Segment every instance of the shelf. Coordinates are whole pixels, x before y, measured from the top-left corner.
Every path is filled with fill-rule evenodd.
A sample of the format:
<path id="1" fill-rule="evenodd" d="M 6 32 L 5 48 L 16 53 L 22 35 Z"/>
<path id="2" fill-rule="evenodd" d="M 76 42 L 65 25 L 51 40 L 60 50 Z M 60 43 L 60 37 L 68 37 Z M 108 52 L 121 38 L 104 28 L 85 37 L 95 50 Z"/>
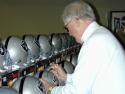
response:
<path id="1" fill-rule="evenodd" d="M 73 54 L 78 53 L 81 46 L 78 44 L 79 45 L 75 45 L 63 51 L 62 51 L 59 53 L 55 55 L 48 59 L 43 60 L 36 62 L 33 63 L 29 66 L 23 69 L 16 70 L 8 73 L 4 73 L 0 74 L 0 78 L 1 86 L 9 86 L 11 87 L 13 82 L 18 78 L 24 76 L 28 75 L 32 75 L 32 77 L 35 73 L 44 71 L 44 70 L 49 64 L 54 63 L 60 63 L 64 61 L 64 57 L 68 55 L 72 55 Z"/>

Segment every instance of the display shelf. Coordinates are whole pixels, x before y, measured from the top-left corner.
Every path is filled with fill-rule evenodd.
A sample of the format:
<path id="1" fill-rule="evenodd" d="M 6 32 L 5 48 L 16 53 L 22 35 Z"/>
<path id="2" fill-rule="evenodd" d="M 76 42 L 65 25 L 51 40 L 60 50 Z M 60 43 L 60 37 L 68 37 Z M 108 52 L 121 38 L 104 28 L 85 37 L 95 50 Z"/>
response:
<path id="1" fill-rule="evenodd" d="M 74 46 L 73 46 L 69 48 L 64 51 L 59 52 L 58 54 L 54 55 L 47 59 L 41 60 L 37 62 L 32 63 L 31 65 L 25 68 L 16 70 L 8 73 L 1 73 L 0 76 L 0 81 L 1 85 L 0 86 L 9 86 L 11 87 L 13 82 L 18 78 L 22 76 L 31 75 L 33 76 L 35 73 L 44 71 L 45 68 L 49 65 L 53 63 L 53 64 L 57 63 L 57 64 L 62 62 L 63 60 L 64 62 L 64 58 L 67 54 L 68 55 L 74 54 L 79 52 L 80 46 L 81 45 L 76 45 Z"/>

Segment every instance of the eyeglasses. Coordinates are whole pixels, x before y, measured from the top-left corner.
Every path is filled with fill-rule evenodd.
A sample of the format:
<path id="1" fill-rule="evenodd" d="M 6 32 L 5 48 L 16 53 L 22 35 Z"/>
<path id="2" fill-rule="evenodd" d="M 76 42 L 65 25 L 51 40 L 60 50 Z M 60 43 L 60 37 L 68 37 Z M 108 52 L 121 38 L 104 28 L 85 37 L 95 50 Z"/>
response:
<path id="1" fill-rule="evenodd" d="M 64 29 L 67 31 L 70 31 L 68 29 L 68 25 L 71 23 L 73 19 L 72 19 L 64 25 Z"/>
<path id="2" fill-rule="evenodd" d="M 74 20 L 79 20 L 79 18 L 75 17 L 77 18 L 73 18 L 64 25 L 64 29 L 67 31 L 70 31 L 68 29 L 68 25 Z"/>

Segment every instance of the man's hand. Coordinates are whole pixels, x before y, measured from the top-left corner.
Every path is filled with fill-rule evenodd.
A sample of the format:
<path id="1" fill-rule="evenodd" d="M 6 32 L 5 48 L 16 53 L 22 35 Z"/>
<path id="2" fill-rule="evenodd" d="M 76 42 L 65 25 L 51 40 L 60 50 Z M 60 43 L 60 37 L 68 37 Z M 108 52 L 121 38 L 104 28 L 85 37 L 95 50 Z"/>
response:
<path id="1" fill-rule="evenodd" d="M 45 89 L 46 93 L 47 94 L 51 94 L 51 92 L 52 88 L 56 86 L 56 85 L 53 84 L 42 78 L 40 80 L 42 83 Z"/>
<path id="2" fill-rule="evenodd" d="M 67 75 L 63 68 L 59 65 L 58 64 L 55 64 L 51 65 L 51 72 L 53 73 L 55 77 L 57 77 L 58 80 L 61 81 L 65 82 L 67 78 Z"/>

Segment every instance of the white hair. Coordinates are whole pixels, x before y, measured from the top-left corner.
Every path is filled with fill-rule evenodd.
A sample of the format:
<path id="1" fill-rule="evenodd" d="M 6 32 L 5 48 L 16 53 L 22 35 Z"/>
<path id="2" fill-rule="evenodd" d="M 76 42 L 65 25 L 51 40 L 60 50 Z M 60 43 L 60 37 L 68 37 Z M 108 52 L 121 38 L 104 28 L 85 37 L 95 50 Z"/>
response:
<path id="1" fill-rule="evenodd" d="M 87 3 L 83 1 L 75 1 L 66 6 L 64 10 L 62 15 L 62 19 L 64 23 L 68 23 L 71 19 L 76 18 L 84 19 L 88 18 L 92 20 L 95 20 L 96 19 L 95 16 L 94 12 L 91 6 Z"/>

